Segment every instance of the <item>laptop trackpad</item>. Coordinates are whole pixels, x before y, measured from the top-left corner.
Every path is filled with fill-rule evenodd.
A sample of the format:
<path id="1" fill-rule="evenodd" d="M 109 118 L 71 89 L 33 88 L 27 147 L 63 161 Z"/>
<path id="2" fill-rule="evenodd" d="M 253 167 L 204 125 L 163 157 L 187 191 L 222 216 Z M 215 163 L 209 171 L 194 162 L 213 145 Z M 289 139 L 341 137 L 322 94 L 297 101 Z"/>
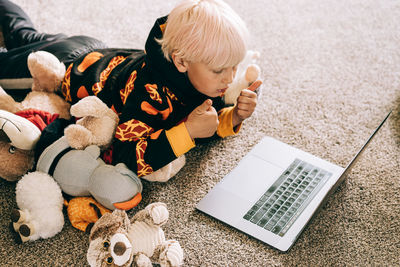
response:
<path id="1" fill-rule="evenodd" d="M 282 173 L 283 169 L 275 165 L 250 154 L 249 154 L 243 158 L 235 169 L 230 172 L 217 186 L 222 188 L 241 197 L 248 197 L 256 199 L 266 191 Z"/>

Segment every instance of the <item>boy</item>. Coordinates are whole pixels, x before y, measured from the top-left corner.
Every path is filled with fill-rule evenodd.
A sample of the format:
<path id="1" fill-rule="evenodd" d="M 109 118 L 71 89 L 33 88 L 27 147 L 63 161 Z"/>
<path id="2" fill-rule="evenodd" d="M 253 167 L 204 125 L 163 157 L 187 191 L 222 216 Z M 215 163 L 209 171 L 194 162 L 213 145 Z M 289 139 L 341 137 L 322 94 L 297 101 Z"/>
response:
<path id="1" fill-rule="evenodd" d="M 106 153 L 108 161 L 114 164 L 123 162 L 140 177 L 147 175 L 166 165 L 195 146 L 195 139 L 217 136 L 224 137 L 236 134 L 242 122 L 253 114 L 257 103 L 257 94 L 247 89 L 242 91 L 234 107 L 225 107 L 221 97 L 234 78 L 237 64 L 243 59 L 246 51 L 247 28 L 240 18 L 223 0 L 185 0 L 175 7 L 167 17 L 158 18 L 150 33 L 145 46 L 145 51 L 129 49 L 117 49 L 105 48 L 103 43 L 93 38 L 82 36 L 67 37 L 61 34 L 51 35 L 37 33 L 26 14 L 11 2 L 4 0 L 0 0 L 0 11 L 4 37 L 8 51 L 0 54 L 0 65 L 10 67 L 0 70 L 0 78 L 21 77 L 30 76 L 26 66 L 26 58 L 31 50 L 44 50 L 52 53 L 67 65 L 67 69 L 61 90 L 66 100 L 75 103 L 85 96 L 94 95 L 98 97 L 118 114 L 120 119 L 112 146 Z"/>

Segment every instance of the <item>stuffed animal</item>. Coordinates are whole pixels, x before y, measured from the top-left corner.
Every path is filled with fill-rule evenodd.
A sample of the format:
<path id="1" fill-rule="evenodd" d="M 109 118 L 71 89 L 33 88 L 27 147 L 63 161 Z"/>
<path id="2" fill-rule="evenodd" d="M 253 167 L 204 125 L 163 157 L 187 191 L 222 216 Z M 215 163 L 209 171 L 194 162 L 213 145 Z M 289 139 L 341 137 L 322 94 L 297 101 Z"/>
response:
<path id="1" fill-rule="evenodd" d="M 89 239 L 89 246 L 87 254 L 87 260 L 91 266 L 130 266 L 134 262 L 134 266 L 145 267 L 151 267 L 153 263 L 157 263 L 161 266 L 179 266 L 183 264 L 183 251 L 178 241 L 174 240 L 167 240 L 161 226 L 167 222 L 169 215 L 168 211 L 164 203 L 157 202 L 149 205 L 144 209 L 138 212 L 129 220 L 125 211 L 119 210 L 115 210 L 111 213 L 104 214 L 94 225 L 91 231 Z"/>
<path id="2" fill-rule="evenodd" d="M 62 212 L 63 204 L 63 199 L 61 190 L 52 177 L 44 173 L 36 173 L 36 175 L 27 174 L 19 181 L 16 187 L 16 198 L 17 204 L 20 209 L 12 212 L 11 217 L 14 230 L 18 233 L 17 240 L 23 242 L 36 240 L 40 238 L 48 238 L 53 236 L 60 232 L 64 224 L 64 216 Z M 31 194 L 32 190 L 34 190 L 35 194 Z M 27 176 L 27 180 L 23 178 Z"/>
<path id="3" fill-rule="evenodd" d="M 227 105 L 232 105 L 236 104 L 237 97 L 238 97 L 243 89 L 247 88 L 254 82 L 259 78 L 261 72 L 260 67 L 256 64 L 256 60 L 260 57 L 260 53 L 256 51 L 248 50 L 245 57 L 242 62 L 238 64 L 236 75 L 233 81 L 229 86 L 224 96 L 224 100 Z M 257 92 L 260 97 L 261 92 L 259 88 L 256 92 Z"/>
<path id="4" fill-rule="evenodd" d="M 30 54 L 28 58 L 28 66 L 33 78 L 33 84 L 32 91 L 26 96 L 22 102 L 17 102 L 0 87 L 0 110 L 3 110 L 0 116 L 0 123 L 2 127 L 0 131 L 0 177 L 9 181 L 16 181 L 25 174 L 33 167 L 34 161 L 34 154 L 33 149 L 39 137 L 44 124 L 48 123 L 57 116 L 66 119 L 70 118 L 69 110 L 71 106 L 54 92 L 62 80 L 63 70 L 65 73 L 65 67 L 54 55 L 41 51 Z M 8 116 L 12 116 L 11 120 L 17 124 L 10 123 Z M 19 118 L 11 114 L 18 114 Z"/>
<path id="5" fill-rule="evenodd" d="M 32 87 L 32 91 L 26 96 L 22 102 L 17 102 L 2 89 L 0 92 L 0 109 L 15 113 L 19 111 L 30 109 L 36 109 L 48 112 L 52 114 L 59 114 L 61 119 L 62 118 L 70 119 L 69 111 L 70 105 L 62 98 L 56 92 L 62 81 L 65 71 L 65 67 L 53 54 L 43 51 L 32 52 L 28 57 L 28 67 L 32 77 L 33 82 Z"/>
<path id="6" fill-rule="evenodd" d="M 46 173 L 53 177 L 55 181 L 59 184 L 63 192 L 71 196 L 93 196 L 100 204 L 109 209 L 113 210 L 117 208 L 120 209 L 128 210 L 134 207 L 140 202 L 141 198 L 142 184 L 137 175 L 127 168 L 125 164 L 121 163 L 114 166 L 105 163 L 100 157 L 100 148 L 95 145 L 91 145 L 82 150 L 77 150 L 70 147 L 66 138 L 62 137 L 46 148 L 41 155 L 37 163 L 36 172 L 31 173 L 32 176 L 39 172 Z"/>
<path id="7" fill-rule="evenodd" d="M 103 206 L 99 203 L 92 197 L 74 197 L 68 201 L 64 199 L 64 204 L 67 208 L 67 214 L 72 226 L 84 232 L 89 233 L 95 222 L 106 213 L 110 213 L 111 211 Z"/>

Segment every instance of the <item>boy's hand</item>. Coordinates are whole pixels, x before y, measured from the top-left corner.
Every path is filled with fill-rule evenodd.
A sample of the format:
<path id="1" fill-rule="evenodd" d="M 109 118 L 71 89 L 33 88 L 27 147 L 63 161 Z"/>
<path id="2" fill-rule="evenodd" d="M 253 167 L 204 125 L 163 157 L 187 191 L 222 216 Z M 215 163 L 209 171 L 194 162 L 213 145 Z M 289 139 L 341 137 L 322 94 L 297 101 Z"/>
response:
<path id="1" fill-rule="evenodd" d="M 185 123 L 187 129 L 189 133 L 192 138 L 204 138 L 212 136 L 216 131 L 219 123 L 218 119 L 218 115 L 215 109 L 212 105 L 212 99 L 208 99 L 205 101 L 191 112 L 188 117 L 187 121 Z"/>
<path id="2" fill-rule="evenodd" d="M 246 119 L 250 117 L 254 111 L 256 107 L 257 103 L 257 95 L 254 91 L 263 83 L 259 80 L 253 82 L 247 89 L 243 89 L 237 99 L 237 103 L 235 107 L 234 108 L 232 122 L 233 122 L 233 126 L 236 126 Z"/>

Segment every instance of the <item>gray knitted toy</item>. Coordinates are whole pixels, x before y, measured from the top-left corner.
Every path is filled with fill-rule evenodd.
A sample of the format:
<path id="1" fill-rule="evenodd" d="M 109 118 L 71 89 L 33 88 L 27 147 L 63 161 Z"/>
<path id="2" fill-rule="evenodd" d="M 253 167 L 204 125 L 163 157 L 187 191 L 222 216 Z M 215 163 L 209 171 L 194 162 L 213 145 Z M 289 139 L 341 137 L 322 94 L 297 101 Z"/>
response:
<path id="1" fill-rule="evenodd" d="M 82 150 L 76 150 L 71 148 L 66 138 L 62 137 L 44 150 L 39 159 L 37 165 L 37 171 L 47 173 L 53 177 L 60 186 L 62 191 L 72 196 L 92 196 L 101 204 L 105 207 L 112 210 L 116 208 L 127 210 L 132 208 L 138 204 L 141 198 L 142 185 L 137 175 L 130 170 L 122 163 L 115 166 L 107 164 L 100 158 L 100 150 L 98 146 L 91 145 Z"/>

